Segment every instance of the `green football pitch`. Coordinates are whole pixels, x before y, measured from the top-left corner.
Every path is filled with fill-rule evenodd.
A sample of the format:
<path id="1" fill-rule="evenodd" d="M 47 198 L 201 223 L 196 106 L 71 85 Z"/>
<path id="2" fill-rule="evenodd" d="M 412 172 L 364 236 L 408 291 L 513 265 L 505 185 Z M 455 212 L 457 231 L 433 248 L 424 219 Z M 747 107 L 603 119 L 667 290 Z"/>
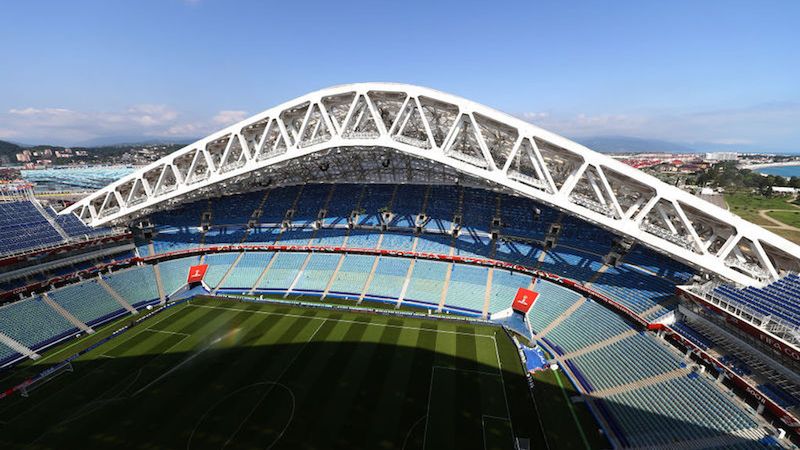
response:
<path id="1" fill-rule="evenodd" d="M 587 441 L 571 431 L 576 426 L 563 404 L 553 411 L 566 422 L 561 425 L 551 417 L 545 421 L 559 431 L 544 430 L 540 416 L 547 414 L 531 395 L 513 341 L 499 328 L 467 323 L 215 299 L 194 300 L 162 312 L 72 362 L 72 372 L 64 372 L 30 392 L 27 398 L 16 396 L 0 402 L 0 448 L 136 448 L 159 449 L 251 448 L 270 449 L 511 449 L 514 436 L 530 438 L 532 448 L 586 448 Z"/>

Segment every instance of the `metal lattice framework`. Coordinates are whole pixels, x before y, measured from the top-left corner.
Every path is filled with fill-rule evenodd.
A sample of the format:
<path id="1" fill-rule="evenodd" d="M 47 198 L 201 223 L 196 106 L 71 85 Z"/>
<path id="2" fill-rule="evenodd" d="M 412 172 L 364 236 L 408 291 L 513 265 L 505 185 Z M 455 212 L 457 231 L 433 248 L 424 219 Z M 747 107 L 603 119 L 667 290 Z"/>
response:
<path id="1" fill-rule="evenodd" d="M 636 240 L 671 257 L 743 285 L 754 285 L 777 279 L 783 272 L 800 270 L 800 249 L 797 245 L 675 187 L 588 148 L 516 118 L 462 98 L 422 87 L 387 83 L 364 83 L 327 88 L 279 105 L 193 143 L 84 198 L 62 212 L 75 214 L 91 227 L 128 221 L 135 217 L 191 199 L 241 191 L 252 185 L 277 185 L 313 181 L 406 182 L 446 182 L 465 179 L 529 197 Z"/>

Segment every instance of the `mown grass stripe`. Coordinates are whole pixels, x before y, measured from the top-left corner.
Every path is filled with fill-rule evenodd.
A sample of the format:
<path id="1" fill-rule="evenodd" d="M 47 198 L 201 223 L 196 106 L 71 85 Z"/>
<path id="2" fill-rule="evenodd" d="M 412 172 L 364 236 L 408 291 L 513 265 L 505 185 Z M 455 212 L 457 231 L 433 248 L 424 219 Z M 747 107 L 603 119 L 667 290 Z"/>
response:
<path id="1" fill-rule="evenodd" d="M 379 368 L 384 371 L 383 376 L 384 380 L 382 384 L 376 383 L 378 402 L 374 409 L 383 412 L 382 414 L 372 414 L 371 423 L 365 440 L 360 447 L 365 448 L 380 448 L 388 442 L 393 442 L 397 435 L 409 431 L 402 428 L 401 417 L 404 405 L 410 401 L 407 395 L 412 379 L 412 363 L 417 352 L 411 343 L 416 343 L 419 335 L 419 330 L 401 329 L 394 342 L 395 348 L 388 360 Z"/>

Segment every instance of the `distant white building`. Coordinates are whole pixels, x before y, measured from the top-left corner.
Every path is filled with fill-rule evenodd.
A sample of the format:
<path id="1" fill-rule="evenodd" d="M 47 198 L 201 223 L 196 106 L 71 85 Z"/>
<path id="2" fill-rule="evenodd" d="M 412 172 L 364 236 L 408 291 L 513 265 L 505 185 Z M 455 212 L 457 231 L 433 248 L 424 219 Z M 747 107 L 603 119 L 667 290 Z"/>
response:
<path id="1" fill-rule="evenodd" d="M 713 152 L 711 153 L 706 153 L 705 158 L 706 160 L 715 161 L 734 161 L 738 160 L 738 154 L 734 152 Z"/>
<path id="2" fill-rule="evenodd" d="M 790 187 L 782 187 L 774 186 L 773 185 L 772 190 L 774 193 L 793 194 L 798 192 L 798 188 Z"/>

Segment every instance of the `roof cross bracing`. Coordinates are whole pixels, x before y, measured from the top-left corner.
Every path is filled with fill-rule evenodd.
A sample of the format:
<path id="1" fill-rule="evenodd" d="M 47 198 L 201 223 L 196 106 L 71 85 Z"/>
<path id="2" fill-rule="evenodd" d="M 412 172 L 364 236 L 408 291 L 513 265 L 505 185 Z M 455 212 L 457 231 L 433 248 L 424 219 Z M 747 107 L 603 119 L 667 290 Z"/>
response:
<path id="1" fill-rule="evenodd" d="M 638 241 L 676 259 L 741 284 L 756 285 L 779 278 L 784 271 L 800 272 L 800 247 L 760 227 L 636 169 L 534 125 L 466 99 L 422 87 L 388 83 L 362 83 L 334 87 L 307 94 L 239 122 L 187 146 L 90 195 L 63 211 L 75 214 L 91 226 L 123 222 L 179 202 L 201 197 L 243 191 L 249 187 L 297 183 L 350 181 L 369 182 L 450 183 L 465 179 L 534 199 Z"/>

